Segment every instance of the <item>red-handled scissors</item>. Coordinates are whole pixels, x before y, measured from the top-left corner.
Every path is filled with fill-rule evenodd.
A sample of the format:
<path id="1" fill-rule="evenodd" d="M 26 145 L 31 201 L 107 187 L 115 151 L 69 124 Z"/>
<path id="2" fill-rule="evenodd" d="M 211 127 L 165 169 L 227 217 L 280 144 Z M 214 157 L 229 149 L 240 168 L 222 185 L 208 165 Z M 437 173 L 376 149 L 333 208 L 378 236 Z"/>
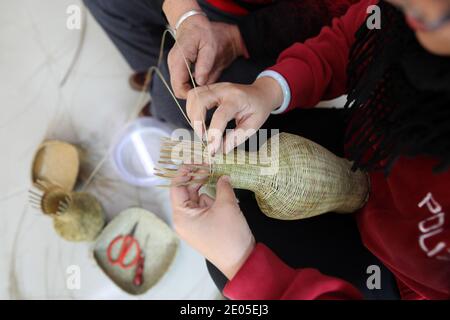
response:
<path id="1" fill-rule="evenodd" d="M 124 235 L 120 235 L 113 239 L 107 249 L 107 253 L 108 261 L 113 265 L 117 265 L 124 269 L 131 268 L 137 264 L 141 256 L 141 249 L 138 241 L 134 237 L 134 236 L 138 223 L 137 221 L 129 233 L 130 234 Z M 128 257 L 130 252 L 133 253 L 134 250 L 134 258 L 131 259 Z M 132 249 L 135 248 L 135 250 Z"/>

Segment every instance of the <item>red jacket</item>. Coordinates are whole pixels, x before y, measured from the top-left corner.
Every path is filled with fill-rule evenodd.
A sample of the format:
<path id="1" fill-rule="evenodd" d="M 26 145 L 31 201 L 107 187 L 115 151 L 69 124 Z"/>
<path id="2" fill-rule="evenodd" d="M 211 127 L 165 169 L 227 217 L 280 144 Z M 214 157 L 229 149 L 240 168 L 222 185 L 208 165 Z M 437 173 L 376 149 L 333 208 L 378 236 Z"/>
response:
<path id="1" fill-rule="evenodd" d="M 425 157 L 412 158 L 400 158 L 387 179 L 382 173 L 371 173 L 372 190 L 369 202 L 356 216 L 364 244 L 374 254 L 393 272 L 398 281 L 403 299 L 450 299 L 450 171 L 437 175 L 432 173 L 432 167 L 436 164 L 435 160 Z M 334 98 L 345 93 L 349 50 L 354 40 L 355 32 L 365 20 L 368 6 L 378 2 L 373 0 L 365 0 L 351 7 L 345 16 L 334 20 L 332 26 L 324 28 L 319 36 L 303 44 L 298 43 L 283 52 L 278 62 L 272 69 L 285 77 L 290 87 L 292 96 L 290 107 L 299 106 L 305 108 L 315 106 L 320 100 Z M 291 269 L 262 244 L 258 244 L 242 268 L 224 289 L 225 296 L 234 299 L 352 299 L 363 297 L 352 285 L 340 279 L 329 277 L 313 269 Z"/>

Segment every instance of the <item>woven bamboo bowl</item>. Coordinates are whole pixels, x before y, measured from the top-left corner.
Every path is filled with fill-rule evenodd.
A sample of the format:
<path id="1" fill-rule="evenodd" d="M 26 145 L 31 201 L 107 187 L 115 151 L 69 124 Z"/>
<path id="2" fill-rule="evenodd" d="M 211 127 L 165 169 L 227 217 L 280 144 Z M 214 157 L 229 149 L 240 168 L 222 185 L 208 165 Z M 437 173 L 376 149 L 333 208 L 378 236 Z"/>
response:
<path id="1" fill-rule="evenodd" d="M 50 140 L 44 142 L 39 146 L 32 163 L 32 169 L 31 176 L 32 182 L 43 181 L 59 187 L 67 191 L 73 190 L 77 180 L 80 164 L 79 150 L 74 146 L 66 142 L 55 140 Z"/>

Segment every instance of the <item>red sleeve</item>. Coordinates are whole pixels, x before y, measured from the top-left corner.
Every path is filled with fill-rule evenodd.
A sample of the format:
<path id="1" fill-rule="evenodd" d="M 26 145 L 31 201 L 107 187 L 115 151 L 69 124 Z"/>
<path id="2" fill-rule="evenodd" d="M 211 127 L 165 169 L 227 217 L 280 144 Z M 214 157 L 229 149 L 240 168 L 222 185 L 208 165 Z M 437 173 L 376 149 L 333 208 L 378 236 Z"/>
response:
<path id="1" fill-rule="evenodd" d="M 259 243 L 245 263 L 232 280 L 228 282 L 223 292 L 226 297 L 236 300 L 317 300 L 340 299 L 362 299 L 361 293 L 350 284 L 339 279 L 326 276 L 314 269 L 300 269 L 296 270 L 291 268 L 285 264 L 268 248 L 264 245 Z"/>
<path id="2" fill-rule="evenodd" d="M 279 57 L 277 64 L 269 69 L 278 72 L 286 79 L 291 91 L 291 101 L 288 110 L 298 107 L 306 108 L 315 106 L 322 100 L 327 100 L 335 98 L 345 93 L 346 89 L 347 77 L 346 71 L 348 63 L 349 52 L 354 40 L 354 35 L 366 18 L 368 6 L 378 3 L 378 0 L 362 0 L 360 3 L 353 5 L 343 17 L 334 19 L 331 27 L 324 27 L 318 36 L 303 43 L 297 43 L 284 51 Z"/>

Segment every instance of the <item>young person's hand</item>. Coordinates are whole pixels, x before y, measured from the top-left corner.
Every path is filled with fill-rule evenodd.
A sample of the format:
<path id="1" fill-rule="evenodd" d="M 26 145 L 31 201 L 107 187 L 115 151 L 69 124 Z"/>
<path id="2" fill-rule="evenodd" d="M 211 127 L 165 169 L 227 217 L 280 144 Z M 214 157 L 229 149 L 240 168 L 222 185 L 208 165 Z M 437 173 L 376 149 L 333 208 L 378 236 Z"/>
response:
<path id="1" fill-rule="evenodd" d="M 175 229 L 179 236 L 200 253 L 220 270 L 228 279 L 232 279 L 247 259 L 254 247 L 255 240 L 245 218 L 240 209 L 228 177 L 222 177 L 217 184 L 217 196 L 215 200 L 204 194 L 198 195 L 201 185 L 181 186 L 176 186 L 191 181 L 190 169 L 182 166 L 173 182 L 171 190 L 171 199 Z"/>
<path id="2" fill-rule="evenodd" d="M 191 81 L 183 55 L 183 53 L 190 65 L 194 66 L 194 77 L 196 82 L 199 86 L 215 83 L 224 69 L 228 67 L 237 57 L 244 55 L 245 48 L 238 26 L 225 23 L 215 22 L 210 22 L 207 17 L 201 15 L 197 15 L 189 18 L 183 22 L 177 32 L 177 42 L 170 51 L 168 57 L 168 63 L 172 87 L 176 96 L 185 100 L 188 92 L 192 87 Z"/>
<path id="3" fill-rule="evenodd" d="M 219 83 L 194 89 L 189 91 L 186 106 L 187 114 L 194 126 L 194 129 L 200 137 L 206 137 L 201 125 L 205 119 L 207 111 L 217 107 L 212 117 L 207 136 L 209 143 L 208 145 L 212 154 L 216 153 L 220 150 L 227 153 L 246 140 L 251 136 L 265 123 L 271 112 L 282 104 L 283 100 L 283 93 L 277 81 L 269 77 L 263 77 L 258 79 L 251 85 L 244 85 L 228 83 Z M 236 123 L 236 128 L 228 132 L 222 142 L 222 137 L 229 121 L 234 119 Z"/>

